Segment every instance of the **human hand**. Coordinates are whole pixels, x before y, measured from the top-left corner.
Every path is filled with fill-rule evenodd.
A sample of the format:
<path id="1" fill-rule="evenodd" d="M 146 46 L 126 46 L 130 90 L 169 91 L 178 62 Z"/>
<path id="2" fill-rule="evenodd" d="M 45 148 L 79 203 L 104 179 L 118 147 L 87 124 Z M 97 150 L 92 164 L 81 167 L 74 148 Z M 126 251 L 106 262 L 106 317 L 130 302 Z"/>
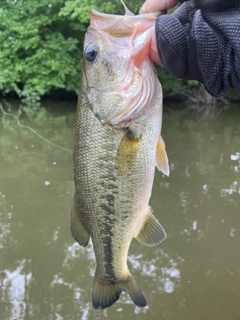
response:
<path id="1" fill-rule="evenodd" d="M 232 86 L 240 91 L 240 0 L 234 0 L 229 1 L 223 0 L 189 0 L 184 2 L 171 14 L 158 17 L 155 24 L 156 31 L 156 36 L 153 35 L 152 45 L 150 54 L 157 47 L 157 51 L 164 66 L 172 75 L 178 78 L 188 80 L 197 80 L 202 83 L 207 91 L 212 95 L 217 97 L 225 95 Z M 154 61 L 158 62 L 152 57 Z"/>
<path id="2" fill-rule="evenodd" d="M 155 12 L 166 10 L 174 7 L 178 2 L 178 0 L 146 0 L 141 8 L 139 13 L 141 14 Z M 163 65 L 159 57 L 159 56 L 156 43 L 156 36 L 155 27 L 152 33 L 152 39 L 149 54 L 152 60 L 159 65 L 163 67 Z"/>

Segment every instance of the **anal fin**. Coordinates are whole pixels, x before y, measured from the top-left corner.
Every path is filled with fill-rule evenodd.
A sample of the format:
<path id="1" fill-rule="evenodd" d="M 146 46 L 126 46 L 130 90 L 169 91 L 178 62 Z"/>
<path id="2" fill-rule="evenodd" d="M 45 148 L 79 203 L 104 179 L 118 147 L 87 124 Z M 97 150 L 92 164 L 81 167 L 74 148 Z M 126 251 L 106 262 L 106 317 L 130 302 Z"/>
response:
<path id="1" fill-rule="evenodd" d="M 156 154 L 156 165 L 159 171 L 163 172 L 165 175 L 169 176 L 170 171 L 169 167 L 168 158 L 165 148 L 165 144 L 163 139 L 160 135 L 157 145 Z"/>
<path id="2" fill-rule="evenodd" d="M 149 207 L 146 218 L 139 233 L 136 238 L 137 240 L 147 246 L 151 247 L 156 245 L 163 241 L 166 237 L 166 234 L 164 229 L 158 221 L 151 211 L 151 208 Z"/>
<path id="3" fill-rule="evenodd" d="M 81 220 L 80 219 L 79 211 L 77 208 L 77 204 L 76 197 L 74 194 L 73 204 L 71 212 L 70 221 L 70 226 L 71 232 L 73 239 L 81 245 L 81 246 L 86 247 L 89 241 L 90 237 L 87 232 L 83 225 Z"/>

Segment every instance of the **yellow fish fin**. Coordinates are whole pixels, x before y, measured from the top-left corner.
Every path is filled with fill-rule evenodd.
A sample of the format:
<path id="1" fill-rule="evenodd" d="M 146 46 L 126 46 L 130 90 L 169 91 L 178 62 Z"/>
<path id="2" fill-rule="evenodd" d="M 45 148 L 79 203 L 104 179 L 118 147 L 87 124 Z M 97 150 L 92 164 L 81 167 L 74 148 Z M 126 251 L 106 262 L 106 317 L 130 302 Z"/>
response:
<path id="1" fill-rule="evenodd" d="M 157 145 L 156 152 L 156 165 L 159 171 L 163 172 L 165 175 L 169 176 L 170 172 L 168 160 L 168 157 L 165 148 L 165 144 L 163 139 L 160 135 Z"/>
<path id="2" fill-rule="evenodd" d="M 124 175 L 130 172 L 136 163 L 137 159 L 138 152 L 140 145 L 141 140 L 141 136 L 134 136 L 133 132 L 129 129 L 125 134 L 122 139 L 117 153 L 116 163 L 118 174 L 119 175 Z"/>
<path id="3" fill-rule="evenodd" d="M 80 219 L 79 210 L 78 210 L 76 201 L 75 196 L 74 196 L 70 219 L 70 226 L 71 232 L 73 239 L 81 245 L 81 246 L 86 247 L 89 241 L 90 237 L 87 232 L 82 223 Z"/>
<path id="4" fill-rule="evenodd" d="M 120 295 L 122 291 L 126 291 L 131 297 L 136 306 L 141 307 L 146 307 L 146 301 L 143 295 L 135 281 L 131 275 L 129 274 L 127 278 L 123 280 L 118 281 L 118 278 L 114 281 L 105 280 L 101 279 L 96 269 L 96 271 L 94 279 L 92 299 L 93 307 L 98 310 L 108 308 L 118 300 Z"/>
<path id="5" fill-rule="evenodd" d="M 149 207 L 146 217 L 146 218 L 139 233 L 136 238 L 137 240 L 147 246 L 151 247 L 156 245 L 163 241 L 166 237 L 166 234 L 164 229 L 160 224 L 157 219 L 153 214 L 151 210 L 151 207 Z"/>

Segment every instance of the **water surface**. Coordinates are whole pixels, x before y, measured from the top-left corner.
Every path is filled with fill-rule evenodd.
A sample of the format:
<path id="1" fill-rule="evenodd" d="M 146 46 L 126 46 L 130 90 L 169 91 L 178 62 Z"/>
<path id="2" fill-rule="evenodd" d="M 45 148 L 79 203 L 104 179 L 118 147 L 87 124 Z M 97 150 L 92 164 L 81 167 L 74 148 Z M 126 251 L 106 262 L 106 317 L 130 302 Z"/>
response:
<path id="1" fill-rule="evenodd" d="M 157 171 L 152 194 L 151 204 L 156 216 L 167 231 L 168 237 L 163 243 L 153 248 L 147 248 L 136 241 L 132 242 L 129 257 L 129 267 L 147 300 L 149 307 L 142 309 L 135 307 L 127 294 L 122 294 L 118 303 L 104 311 L 94 311 L 91 304 L 91 295 L 95 261 L 91 244 L 86 248 L 82 248 L 72 240 L 69 229 L 69 216 L 74 188 L 71 153 L 48 145 L 31 132 L 18 126 L 13 118 L 0 115 L 0 310 L 1 320 L 18 319 L 50 320 L 55 319 L 130 319 L 195 320 L 201 319 L 218 320 L 240 320 L 240 314 L 240 125 L 240 110 L 231 107 L 215 119 L 200 122 L 182 111 L 165 112 L 163 120 L 163 136 L 166 143 L 171 169 L 169 179 Z M 63 147 L 72 149 L 75 121 L 75 105 L 67 104 L 44 105 L 48 111 L 29 114 L 20 118 L 23 125 L 30 125 L 46 138 Z"/>

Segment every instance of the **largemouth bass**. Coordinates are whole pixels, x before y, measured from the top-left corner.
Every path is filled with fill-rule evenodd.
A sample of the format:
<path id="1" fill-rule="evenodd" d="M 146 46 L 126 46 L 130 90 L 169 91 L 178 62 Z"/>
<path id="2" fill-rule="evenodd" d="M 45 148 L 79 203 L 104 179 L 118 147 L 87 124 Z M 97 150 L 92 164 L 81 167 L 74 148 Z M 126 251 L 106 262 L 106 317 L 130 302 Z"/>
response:
<path id="1" fill-rule="evenodd" d="M 155 246 L 166 238 L 165 231 L 153 214 L 149 204 L 154 176 L 155 166 L 168 176 L 169 172 L 168 161 L 164 143 L 161 137 L 162 109 L 162 91 L 148 53 L 152 32 L 156 18 L 156 14 L 132 15 L 126 8 L 126 13 L 123 17 L 119 15 L 102 14 L 92 9 L 90 15 L 90 25 L 86 33 L 84 43 L 84 54 L 78 103 L 75 139 L 74 144 L 74 168 L 75 190 L 74 200 L 71 215 L 71 230 L 73 238 L 82 246 L 87 246 L 91 237 L 96 258 L 96 269 L 94 280 L 92 298 L 94 309 L 101 309 L 107 308 L 117 301 L 122 291 L 126 291 L 138 307 L 146 307 L 146 300 L 129 271 L 127 264 L 128 251 L 133 237 L 147 246 Z"/>

